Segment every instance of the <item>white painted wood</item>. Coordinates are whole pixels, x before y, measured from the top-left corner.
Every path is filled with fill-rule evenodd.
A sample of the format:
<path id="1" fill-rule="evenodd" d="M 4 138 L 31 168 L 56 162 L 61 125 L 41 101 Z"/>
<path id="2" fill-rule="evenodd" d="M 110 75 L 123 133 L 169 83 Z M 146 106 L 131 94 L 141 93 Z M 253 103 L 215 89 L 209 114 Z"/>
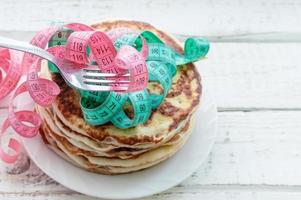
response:
<path id="1" fill-rule="evenodd" d="M 219 113 L 219 130 L 215 146 L 210 156 L 205 164 L 189 178 L 182 183 L 177 187 L 148 199 L 155 199 L 160 197 L 165 199 L 195 198 L 206 197 L 214 199 L 228 198 L 238 199 L 244 197 L 251 200 L 254 194 L 259 199 L 276 197 L 279 192 L 281 197 L 287 195 L 291 196 L 296 199 L 301 196 L 301 171 L 299 170 L 301 163 L 300 156 L 301 148 L 300 144 L 301 138 L 300 129 L 301 131 L 301 113 L 297 111 L 283 112 L 284 111 L 274 112 L 225 112 Z M 31 162 L 29 169 L 18 175 L 18 169 L 21 173 L 24 166 L 26 167 L 26 161 L 12 167 L 5 167 L 2 165 L 0 172 L 0 195 L 7 195 L 8 198 L 18 197 L 26 199 L 30 199 L 37 192 L 37 196 L 33 198 L 41 199 L 46 196 L 50 195 L 49 199 L 56 199 L 63 197 L 62 199 L 71 199 L 75 193 L 59 185 L 46 176 Z M 86 197 L 81 196 L 77 198 L 85 199 Z M 10 170 L 13 168 L 17 170 Z"/>
<path id="2" fill-rule="evenodd" d="M 245 185 L 271 185 L 300 186 L 301 174 L 300 168 L 301 162 L 300 156 L 301 148 L 300 142 L 301 138 L 300 134 L 301 130 L 301 113 L 292 111 L 288 112 L 278 111 L 280 112 L 272 112 L 267 111 L 263 112 L 233 112 L 219 113 L 219 130 L 215 145 L 206 165 L 201 169 L 191 178 L 181 185 L 222 185 L 226 184 Z"/>
<path id="3" fill-rule="evenodd" d="M 153 196 L 147 198 L 143 198 L 143 200 L 196 200 L 202 199 L 211 200 L 223 200 L 227 199 L 234 200 L 280 200 L 286 199 L 293 200 L 299 200 L 301 197 L 301 193 L 297 192 L 277 191 L 251 191 L 229 190 L 223 190 L 225 191 L 218 190 L 202 189 L 196 188 L 188 190 L 183 191 L 183 189 L 176 188 L 167 193 L 163 193 L 159 195 Z M 0 199 L 11 200 L 64 200 L 99 200 L 98 198 L 94 198 L 78 194 L 50 194 L 52 195 L 44 194 L 28 194 L 0 194 Z"/>
<path id="4" fill-rule="evenodd" d="M 208 59 L 199 62 L 198 66 L 203 76 L 204 82 L 214 94 L 217 104 L 220 109 L 250 108 L 280 108 L 300 109 L 301 103 L 301 72 L 300 57 L 301 47 L 299 43 L 212 43 L 211 48 L 208 55 Z"/>
<path id="5" fill-rule="evenodd" d="M 145 0 L 141 1 L 129 0 L 125 2 L 121 0 L 100 1 L 96 0 L 85 1 L 77 0 L 66 0 L 62 1 L 58 0 L 31 0 L 25 2 L 21 0 L 2 0 L 0 7 L 0 29 L 8 31 L 24 31 L 39 30 L 43 27 L 47 26 L 53 21 L 79 21 L 87 23 L 91 23 L 108 18 L 125 18 L 146 21 L 155 25 L 163 28 L 170 32 L 181 34 L 198 35 L 228 36 L 255 33 L 288 32 L 301 32 L 301 21 L 300 15 L 301 5 L 298 0 L 255 0 L 251 1 L 247 0 L 223 0 L 219 1 L 211 0 L 192 0 L 188 2 L 184 0 L 167 0 L 163 1 L 155 0 Z"/>

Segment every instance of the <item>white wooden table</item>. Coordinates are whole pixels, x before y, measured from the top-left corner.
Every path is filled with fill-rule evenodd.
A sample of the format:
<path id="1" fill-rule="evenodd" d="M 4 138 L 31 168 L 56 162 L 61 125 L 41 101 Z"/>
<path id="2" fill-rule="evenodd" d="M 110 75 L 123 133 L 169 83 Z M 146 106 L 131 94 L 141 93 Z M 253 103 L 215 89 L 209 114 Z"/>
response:
<path id="1" fill-rule="evenodd" d="M 296 0 L 225 0 L 221 1 L 213 0 L 202 1 L 192 0 L 141 1 L 131 0 L 127 3 L 121 0 L 103 1 L 91 0 L 87 2 L 80 0 L 69 1 L 37 0 L 18 1 L 0 0 L 0 35 L 27 40 L 38 30 L 49 25 L 50 21 L 77 21 L 89 23 L 108 18 L 126 18 L 147 21 L 172 33 L 182 40 L 188 36 L 207 36 L 211 41 L 211 49 L 207 60 L 200 63 L 199 68 L 208 87 L 213 93 L 218 106 L 219 116 L 219 129 L 215 145 L 206 162 L 193 175 L 178 186 L 165 192 L 144 199 L 206 199 L 211 200 L 240 199 L 301 199 L 301 39 L 301 2 Z M 65 188 L 51 179 L 35 166 L 24 153 L 23 158 L 13 166 L 1 164 L 0 179 L 0 199 L 11 200 L 15 199 L 30 200 L 82 200 L 93 199 Z M 5 102 L 1 102 L 0 118 L 3 120 L 7 113 Z"/>

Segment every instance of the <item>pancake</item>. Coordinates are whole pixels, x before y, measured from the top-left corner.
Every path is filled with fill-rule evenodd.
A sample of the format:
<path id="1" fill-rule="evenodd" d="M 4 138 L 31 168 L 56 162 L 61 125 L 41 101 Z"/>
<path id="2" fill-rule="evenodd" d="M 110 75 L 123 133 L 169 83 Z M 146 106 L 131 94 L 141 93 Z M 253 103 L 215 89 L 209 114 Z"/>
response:
<path id="1" fill-rule="evenodd" d="M 152 145 L 161 141 L 173 134 L 173 130 L 177 128 L 183 120 L 187 119 L 195 110 L 200 103 L 201 91 L 200 76 L 193 64 L 188 64 L 183 66 L 179 66 L 176 74 L 173 78 L 172 87 L 164 101 L 157 109 L 153 111 L 150 118 L 145 124 L 139 125 L 133 128 L 125 129 L 119 129 L 109 123 L 101 126 L 93 126 L 86 123 L 82 114 L 79 103 L 80 97 L 78 92 L 72 89 L 67 85 L 59 74 L 52 74 L 51 77 L 61 88 L 61 93 L 57 98 L 53 105 L 53 110 L 60 121 L 67 127 L 73 131 L 86 136 L 96 141 L 100 141 L 104 144 L 116 145 L 128 145 L 132 146 L 144 144 L 148 144 Z M 131 21 L 117 20 L 119 21 L 108 21 L 92 25 L 96 30 L 105 31 L 120 27 L 127 27 L 138 31 L 141 30 L 150 30 L 156 34 L 166 43 L 176 50 L 182 53 L 182 47 L 174 38 L 146 23 Z"/>
<path id="2" fill-rule="evenodd" d="M 135 127 L 127 129 L 121 129 L 117 128 L 110 123 L 96 126 L 89 125 L 85 121 L 79 104 L 80 100 L 80 96 L 78 92 L 68 86 L 60 75 L 56 73 L 51 73 L 46 64 L 42 68 L 42 76 L 52 80 L 57 83 L 61 90 L 55 101 L 50 107 L 46 108 L 35 106 L 43 121 L 40 131 L 44 141 L 50 148 L 63 158 L 77 166 L 89 171 L 106 174 L 118 174 L 131 172 L 147 168 L 156 164 L 170 157 L 184 145 L 190 134 L 194 125 L 194 113 L 200 103 L 202 89 L 200 81 L 200 76 L 194 65 L 191 63 L 177 67 L 177 72 L 172 81 L 172 86 L 167 96 L 158 108 L 152 111 L 151 116 L 145 124 L 141 124 Z M 96 30 L 105 32 L 112 29 L 126 27 L 137 31 L 148 30 L 153 32 L 163 41 L 178 52 L 182 53 L 183 49 L 176 39 L 146 23 L 134 21 L 117 20 L 96 23 L 91 26 Z M 154 93 L 161 89 L 157 83 L 151 83 L 148 87 L 149 92 Z M 125 109 L 126 113 L 130 116 L 133 114 L 131 109 Z"/>
<path id="3" fill-rule="evenodd" d="M 152 166 L 168 158 L 178 151 L 185 143 L 191 133 L 194 126 L 194 119 L 192 119 L 185 130 L 183 136 L 179 142 L 175 144 L 171 145 L 162 146 L 141 155 L 135 158 L 123 160 L 119 159 L 107 159 L 99 157 L 86 156 L 76 155 L 65 146 L 58 140 L 52 138 L 43 131 L 41 131 L 41 135 L 42 135 L 46 144 L 59 155 L 68 161 L 77 166 L 89 171 L 94 172 L 113 175 L 116 174 L 128 173 L 131 172 L 144 169 Z"/>
<path id="4" fill-rule="evenodd" d="M 42 111 L 43 108 L 38 108 L 43 120 L 42 128 L 44 133 L 48 135 L 54 139 L 59 140 L 66 145 L 72 150 L 74 154 L 82 155 L 95 156 L 99 156 L 104 157 L 126 159 L 134 157 L 152 149 L 148 148 L 144 149 L 142 148 L 130 148 L 114 147 L 110 150 L 106 151 L 98 149 L 93 148 L 93 146 L 88 146 L 92 143 L 86 142 L 82 142 L 81 140 L 75 139 L 66 135 L 55 125 L 51 115 L 46 111 Z M 186 130 L 189 124 L 189 120 L 183 128 L 178 131 L 178 133 L 165 143 L 160 146 L 171 145 L 178 143 L 183 136 L 184 132 L 182 131 Z M 160 145 L 152 147 L 155 148 Z"/>
<path id="5" fill-rule="evenodd" d="M 69 134 L 65 134 L 65 132 L 62 132 L 59 127 L 55 125 L 53 118 L 49 112 L 45 111 L 46 110 L 45 108 L 43 112 L 43 108 L 39 107 L 39 112 L 43 120 L 43 124 L 42 125 L 43 131 L 51 135 L 56 135 L 54 136 L 62 137 L 68 141 L 65 142 L 71 143 L 73 146 L 78 148 L 84 151 L 90 153 L 88 154 L 93 156 L 114 157 L 118 157 L 122 159 L 124 159 L 132 157 L 140 154 L 149 150 L 151 149 L 149 148 L 128 148 L 130 147 L 124 148 L 126 147 L 112 146 L 109 148 L 105 149 L 95 148 L 94 144 L 87 138 L 86 137 L 84 141 L 81 137 L 75 138 L 72 137 L 75 135 Z M 165 143 L 161 145 L 169 145 L 177 143 L 181 136 L 180 132 L 184 129 L 185 129 L 188 123 L 188 121 L 183 128 L 179 129 L 178 133 L 176 134 Z M 158 144 L 157 146 L 153 146 L 153 148 L 155 148 L 159 146 Z"/>

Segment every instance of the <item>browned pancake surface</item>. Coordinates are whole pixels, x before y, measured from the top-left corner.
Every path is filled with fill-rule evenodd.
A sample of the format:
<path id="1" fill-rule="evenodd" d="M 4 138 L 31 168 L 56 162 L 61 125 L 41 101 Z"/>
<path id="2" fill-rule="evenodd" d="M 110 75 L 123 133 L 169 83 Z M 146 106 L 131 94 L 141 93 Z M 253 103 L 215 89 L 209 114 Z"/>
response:
<path id="1" fill-rule="evenodd" d="M 169 92 L 167 97 L 157 109 L 152 111 L 152 114 L 149 120 L 144 124 L 131 129 L 122 130 L 115 127 L 110 123 L 99 126 L 92 126 L 86 123 L 84 119 L 79 105 L 80 99 L 78 92 L 68 86 L 64 81 L 59 74 L 52 74 L 52 79 L 61 87 L 61 93 L 57 98 L 55 104 L 60 113 L 66 122 L 66 121 L 77 129 L 83 130 L 85 134 L 94 139 L 100 141 L 114 139 L 121 143 L 132 145 L 139 143 L 152 143 L 159 142 L 163 139 L 165 134 L 177 128 L 178 124 L 192 114 L 192 113 L 200 102 L 201 92 L 200 75 L 193 64 L 189 64 L 184 66 L 178 67 L 177 75 L 173 80 L 172 88 Z M 96 30 L 103 31 L 107 31 L 119 27 L 126 27 L 138 30 L 149 30 L 153 32 L 163 40 L 167 44 L 176 50 L 182 53 L 182 48 L 174 39 L 163 32 L 156 29 L 152 26 L 146 23 L 133 21 L 118 20 L 116 21 L 108 21 L 92 25 Z"/>

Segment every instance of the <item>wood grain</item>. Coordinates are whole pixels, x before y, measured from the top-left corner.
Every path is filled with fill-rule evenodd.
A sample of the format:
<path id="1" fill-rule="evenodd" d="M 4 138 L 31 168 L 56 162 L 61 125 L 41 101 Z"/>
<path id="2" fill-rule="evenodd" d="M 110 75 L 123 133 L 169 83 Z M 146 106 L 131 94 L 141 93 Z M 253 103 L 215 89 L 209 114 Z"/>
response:
<path id="1" fill-rule="evenodd" d="M 260 199 L 265 200 L 281 200 L 286 199 L 295 200 L 299 200 L 301 196 L 299 192 L 275 191 L 257 191 L 249 190 L 251 191 L 242 190 L 244 191 L 234 189 L 232 190 L 214 190 L 198 188 L 195 188 L 187 190 L 183 190 L 175 188 L 168 193 L 162 193 L 162 194 L 146 198 L 143 198 L 143 200 L 162 200 L 160 199 L 169 200 L 197 200 L 201 199 L 218 200 L 226 200 L 224 199 L 239 200 L 243 199 L 246 200 L 256 200 Z M 25 194 L 0 194 L 0 199 L 11 200 L 64 200 L 99 200 L 98 198 L 94 198 L 78 194 L 34 194 Z"/>
<path id="2" fill-rule="evenodd" d="M 286 109 L 300 109 L 300 105 L 301 94 L 300 90 L 301 86 L 301 72 L 300 57 L 301 47 L 299 43 L 212 43 L 207 60 L 200 61 L 198 66 L 203 76 L 204 82 L 209 89 L 213 92 L 218 106 L 220 110 L 247 110 Z"/>
<path id="3" fill-rule="evenodd" d="M 145 21 L 161 27 L 172 33 L 190 35 L 221 36 L 229 36 L 260 33 L 284 33 L 301 32 L 301 22 L 300 13 L 301 5 L 298 0 L 276 0 L 270 1 L 254 0 L 250 2 L 249 0 L 224 0 L 220 1 L 208 0 L 193 0 L 188 2 L 184 0 L 169 0 L 165 1 L 153 0 L 145 0 L 141 1 L 129 0 L 125 3 L 121 0 L 105 0 L 101 1 L 95 0 L 86 1 L 76 0 L 55 1 L 51 0 L 30 0 L 25 2 L 21 0 L 12 1 L 10 0 L 2 0 L 0 7 L 0 24 L 1 30 L 10 31 L 35 31 L 47 26 L 54 21 L 79 21 L 89 23 L 109 18 L 124 18 Z"/>

